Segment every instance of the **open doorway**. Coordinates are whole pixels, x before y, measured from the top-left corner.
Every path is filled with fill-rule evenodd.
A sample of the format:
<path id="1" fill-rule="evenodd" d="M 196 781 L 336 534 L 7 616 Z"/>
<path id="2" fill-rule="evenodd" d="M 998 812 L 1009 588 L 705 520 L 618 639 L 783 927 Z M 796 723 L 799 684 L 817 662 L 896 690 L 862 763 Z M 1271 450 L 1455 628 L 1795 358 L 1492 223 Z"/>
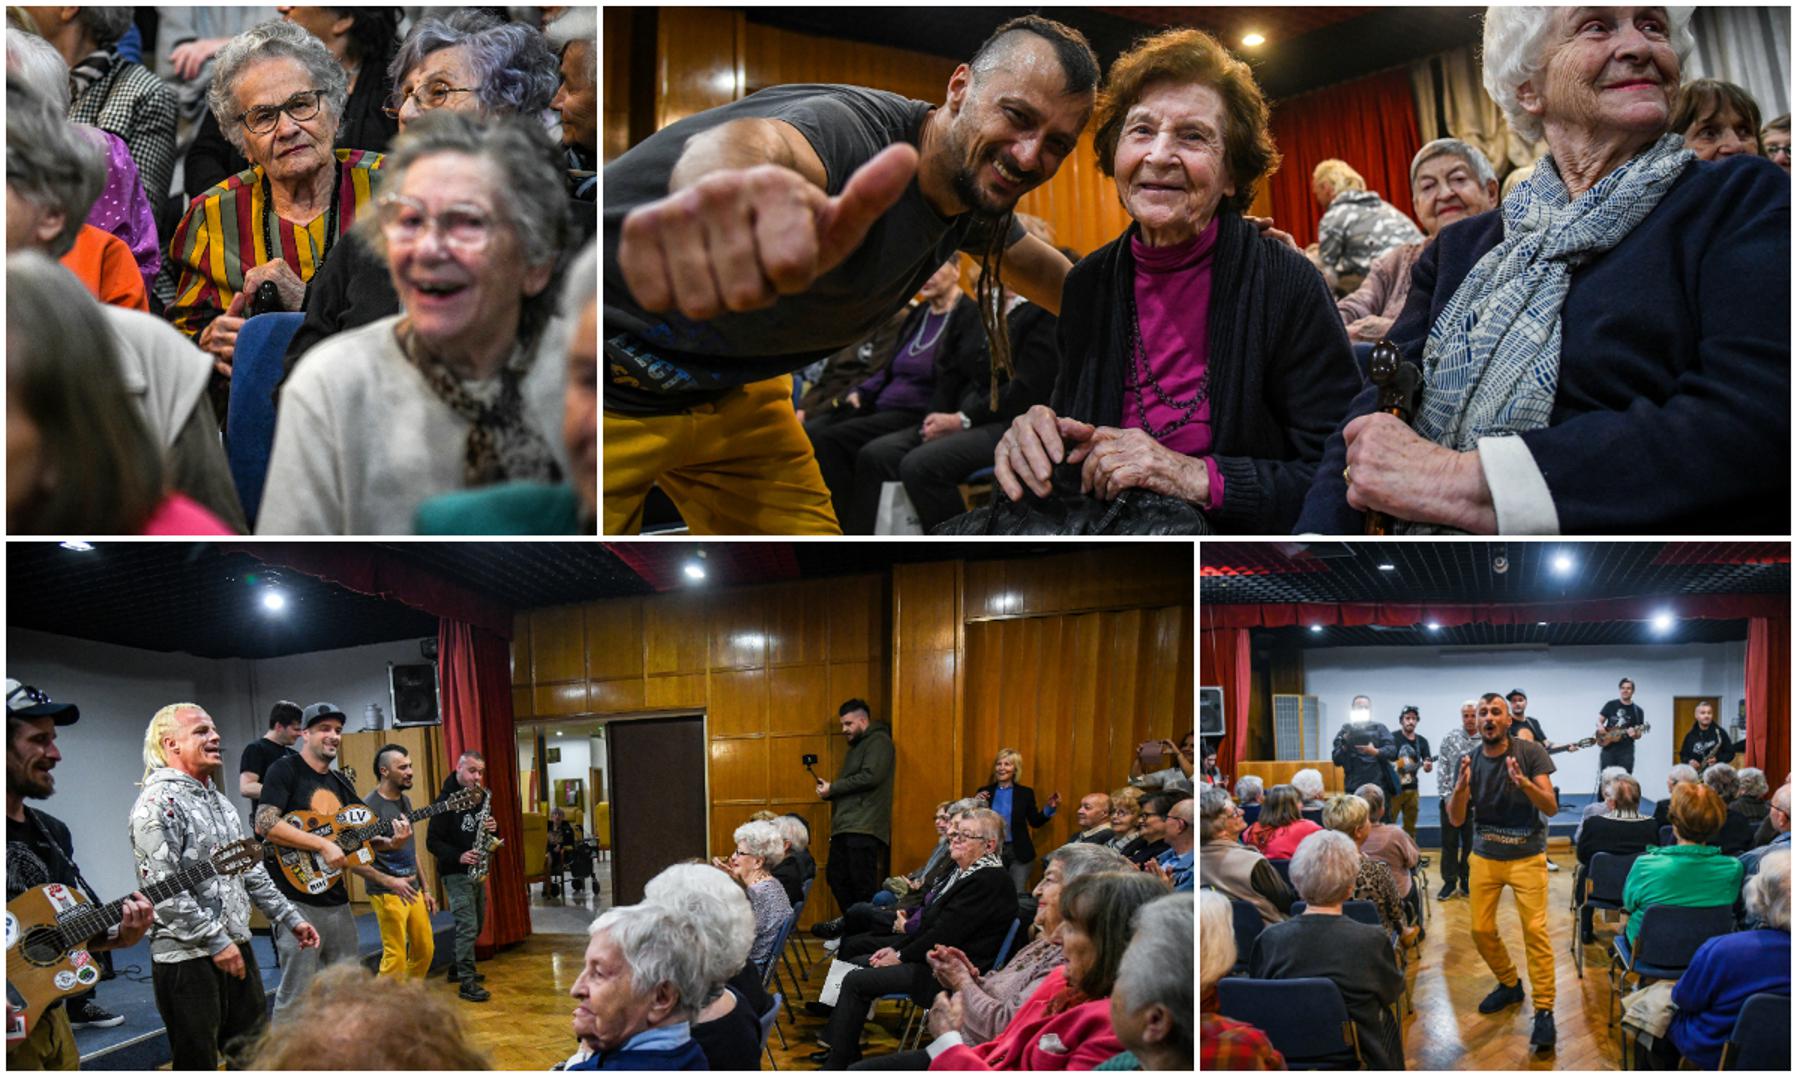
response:
<path id="1" fill-rule="evenodd" d="M 519 726 L 516 733 L 519 769 L 518 786 L 523 824 L 521 844 L 534 933 L 582 934 L 595 915 L 611 906 L 609 792 L 605 722 L 598 719 L 571 717 Z M 556 830 L 560 843 L 552 846 L 552 825 L 560 815 L 568 831 Z"/>

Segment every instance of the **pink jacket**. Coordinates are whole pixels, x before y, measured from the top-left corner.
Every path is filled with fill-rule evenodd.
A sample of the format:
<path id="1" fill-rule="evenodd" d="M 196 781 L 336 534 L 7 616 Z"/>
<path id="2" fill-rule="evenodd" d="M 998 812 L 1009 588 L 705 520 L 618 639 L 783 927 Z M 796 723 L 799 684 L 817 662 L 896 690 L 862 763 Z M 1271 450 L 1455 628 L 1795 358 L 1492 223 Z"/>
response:
<path id="1" fill-rule="evenodd" d="M 932 1071 L 1088 1070 L 1126 1050 L 1112 1029 L 1109 998 L 1090 1001 L 1051 1016 L 1048 1011 L 1051 1002 L 1066 986 L 1066 965 L 1053 969 L 999 1037 L 974 1048 L 964 1045 L 948 1047 L 931 1062 Z"/>

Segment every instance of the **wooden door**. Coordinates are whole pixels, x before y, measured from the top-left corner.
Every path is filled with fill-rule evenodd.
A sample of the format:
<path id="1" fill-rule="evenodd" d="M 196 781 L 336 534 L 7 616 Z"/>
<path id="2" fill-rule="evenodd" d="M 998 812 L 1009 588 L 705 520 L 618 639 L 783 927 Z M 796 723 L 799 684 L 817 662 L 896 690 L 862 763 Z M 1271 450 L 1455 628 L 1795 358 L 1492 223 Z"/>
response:
<path id="1" fill-rule="evenodd" d="M 708 754 L 703 720 L 699 715 L 611 721 L 607 726 L 607 771 L 611 778 L 612 874 L 614 904 L 639 903 L 648 880 L 668 865 L 688 859 L 705 859 L 708 853 L 707 782 Z"/>
<path id="2" fill-rule="evenodd" d="M 1695 707 L 1702 703 L 1709 703 L 1713 708 L 1715 725 L 1722 723 L 1720 709 L 1721 699 L 1717 696 L 1675 696 L 1673 700 L 1673 708 L 1671 765 L 1680 763 L 1680 749 L 1689 731 L 1695 726 L 1694 713 Z"/>

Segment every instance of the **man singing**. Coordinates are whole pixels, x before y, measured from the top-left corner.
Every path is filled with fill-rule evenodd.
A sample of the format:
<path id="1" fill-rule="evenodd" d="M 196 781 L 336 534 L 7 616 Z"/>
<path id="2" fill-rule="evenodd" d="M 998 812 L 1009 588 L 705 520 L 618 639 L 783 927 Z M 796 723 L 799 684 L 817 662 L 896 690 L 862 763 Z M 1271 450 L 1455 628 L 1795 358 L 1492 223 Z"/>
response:
<path id="1" fill-rule="evenodd" d="M 1534 1014 L 1530 1043 L 1534 1050 L 1554 1049 L 1555 953 L 1548 934 L 1547 911 L 1546 815 L 1555 813 L 1556 803 L 1548 776 L 1556 770 L 1543 746 L 1510 735 L 1507 702 L 1497 694 L 1485 694 L 1476 707 L 1482 748 L 1461 758 L 1448 816 L 1454 827 L 1473 817 L 1474 828 L 1473 852 L 1470 857 L 1471 931 L 1477 950 L 1498 979 L 1498 985 L 1477 1007 L 1485 1015 L 1524 1000 L 1523 983 L 1498 932 L 1497 913 L 1502 890 L 1511 886 L 1521 925 L 1532 982 Z"/>

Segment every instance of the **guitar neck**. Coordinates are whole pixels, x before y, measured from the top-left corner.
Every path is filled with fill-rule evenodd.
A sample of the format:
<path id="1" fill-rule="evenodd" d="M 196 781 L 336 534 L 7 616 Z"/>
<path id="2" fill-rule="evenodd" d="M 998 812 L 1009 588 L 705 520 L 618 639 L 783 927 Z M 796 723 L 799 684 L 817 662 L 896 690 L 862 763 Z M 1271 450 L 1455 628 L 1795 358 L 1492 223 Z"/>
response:
<path id="1" fill-rule="evenodd" d="M 386 823 L 380 819 L 368 825 L 345 831 L 340 838 L 351 843 L 360 844 L 382 835 L 381 830 Z M 409 822 L 417 822 L 446 811 L 448 807 L 449 799 L 408 811 L 406 816 Z"/>
<path id="2" fill-rule="evenodd" d="M 73 916 L 58 923 L 59 928 L 73 945 L 108 931 L 122 922 L 123 905 L 129 897 L 122 897 L 105 905 L 78 912 Z M 175 873 L 138 890 L 154 905 L 172 898 L 216 876 L 218 872 L 209 860 L 186 865 Z"/>

